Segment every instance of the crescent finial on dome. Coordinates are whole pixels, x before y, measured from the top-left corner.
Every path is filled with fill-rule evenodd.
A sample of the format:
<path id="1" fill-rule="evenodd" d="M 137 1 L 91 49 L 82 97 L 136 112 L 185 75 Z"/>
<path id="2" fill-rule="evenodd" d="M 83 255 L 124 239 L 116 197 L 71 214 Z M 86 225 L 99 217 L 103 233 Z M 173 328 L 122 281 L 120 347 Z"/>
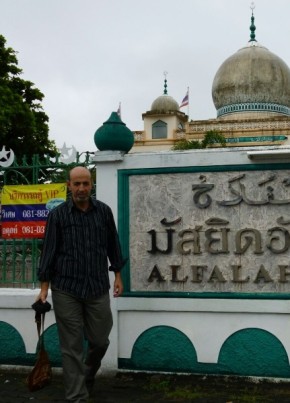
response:
<path id="1" fill-rule="evenodd" d="M 252 11 L 251 19 L 251 23 L 250 30 L 251 31 L 250 38 L 249 42 L 256 42 L 255 35 L 256 25 L 255 27 L 254 21 L 255 19 L 253 11 L 255 9 L 255 5 L 254 2 L 252 2 L 250 7 Z"/>

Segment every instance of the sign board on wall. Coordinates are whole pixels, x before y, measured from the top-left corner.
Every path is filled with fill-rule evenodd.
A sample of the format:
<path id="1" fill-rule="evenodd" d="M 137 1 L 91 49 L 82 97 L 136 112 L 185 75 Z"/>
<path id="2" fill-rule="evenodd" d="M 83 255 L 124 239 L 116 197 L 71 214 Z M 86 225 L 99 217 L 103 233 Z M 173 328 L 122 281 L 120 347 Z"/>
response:
<path id="1" fill-rule="evenodd" d="M 22 185 L 8 185 L 3 187 L 1 201 L 2 237 L 7 239 L 18 238 L 43 238 L 44 234 L 47 215 L 52 208 L 66 200 L 66 184 L 62 183 L 56 184 Z"/>
<path id="2" fill-rule="evenodd" d="M 202 172 L 195 170 L 183 172 L 175 172 L 141 173 L 128 175 L 129 211 L 129 234 L 128 251 L 130 258 L 130 291 L 145 292 L 217 293 L 245 293 L 250 294 L 273 293 L 290 293 L 290 174 L 288 169 L 264 169 L 256 170 L 243 167 L 239 170 L 221 171 L 222 167 L 215 171 L 209 167 Z"/>

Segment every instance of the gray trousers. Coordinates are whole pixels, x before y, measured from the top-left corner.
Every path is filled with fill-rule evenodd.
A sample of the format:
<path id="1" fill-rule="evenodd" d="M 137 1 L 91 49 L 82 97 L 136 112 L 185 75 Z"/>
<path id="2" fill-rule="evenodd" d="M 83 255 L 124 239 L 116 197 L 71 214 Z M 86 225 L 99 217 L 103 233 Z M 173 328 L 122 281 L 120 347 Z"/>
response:
<path id="1" fill-rule="evenodd" d="M 96 299 L 85 300 L 52 288 L 52 298 L 62 355 L 63 373 L 66 400 L 77 403 L 87 402 L 88 394 L 85 381 L 87 373 L 95 375 L 101 364 L 101 361 L 106 352 L 109 345 L 109 336 L 113 323 L 110 305 L 110 298 L 108 293 Z M 84 350 L 85 345 L 84 337 L 88 342 L 88 348 L 86 353 Z"/>

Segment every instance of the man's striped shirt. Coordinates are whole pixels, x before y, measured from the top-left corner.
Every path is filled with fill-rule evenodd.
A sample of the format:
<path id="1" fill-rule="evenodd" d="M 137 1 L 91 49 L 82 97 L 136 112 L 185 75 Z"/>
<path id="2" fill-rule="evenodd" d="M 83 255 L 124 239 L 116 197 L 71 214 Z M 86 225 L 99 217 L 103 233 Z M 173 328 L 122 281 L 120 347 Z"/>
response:
<path id="1" fill-rule="evenodd" d="M 50 281 L 53 288 L 70 293 L 81 298 L 94 298 L 105 294 L 110 289 L 108 270 L 115 271 L 120 271 L 124 263 L 122 256 L 119 240 L 113 215 L 109 205 L 91 198 L 91 208 L 84 212 L 76 207 L 71 199 L 70 199 L 52 210 L 49 214 L 47 222 L 43 247 L 40 260 L 40 266 L 38 270 L 38 281 Z M 109 269 L 108 258 L 111 265 Z"/>

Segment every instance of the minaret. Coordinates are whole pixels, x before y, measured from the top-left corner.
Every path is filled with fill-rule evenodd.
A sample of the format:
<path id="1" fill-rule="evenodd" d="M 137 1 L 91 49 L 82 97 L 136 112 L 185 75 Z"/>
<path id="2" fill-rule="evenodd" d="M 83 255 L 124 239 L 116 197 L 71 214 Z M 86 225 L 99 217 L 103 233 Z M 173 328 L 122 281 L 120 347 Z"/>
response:
<path id="1" fill-rule="evenodd" d="M 184 130 L 186 122 L 188 121 L 188 116 L 179 110 L 179 104 L 172 96 L 168 95 L 168 79 L 167 81 L 168 71 L 163 72 L 164 77 L 163 94 L 157 97 L 153 102 L 150 110 L 142 114 L 142 117 L 144 121 L 144 131 L 142 145 L 142 149 L 145 150 L 147 145 L 149 150 L 150 149 L 158 148 L 160 150 L 170 149 L 173 145 L 179 132 Z M 139 144 L 135 142 L 134 151 Z"/>

